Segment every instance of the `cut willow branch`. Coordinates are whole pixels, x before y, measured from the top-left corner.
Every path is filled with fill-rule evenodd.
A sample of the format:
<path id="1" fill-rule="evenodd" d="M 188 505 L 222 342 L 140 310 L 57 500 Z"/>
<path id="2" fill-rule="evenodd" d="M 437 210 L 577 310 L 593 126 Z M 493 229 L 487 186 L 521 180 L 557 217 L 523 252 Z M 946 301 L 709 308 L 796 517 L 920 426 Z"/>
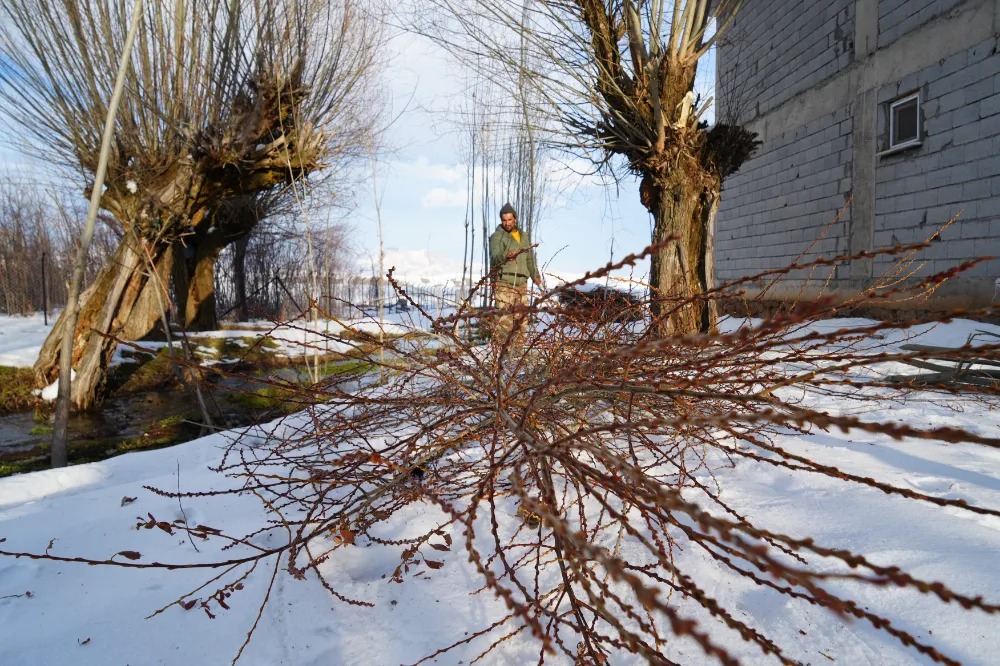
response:
<path id="1" fill-rule="evenodd" d="M 384 383 L 361 371 L 305 386 L 272 381 L 305 411 L 264 428 L 237 433 L 215 470 L 221 478 L 212 488 L 150 491 L 169 500 L 225 497 L 260 503 L 261 519 L 246 532 L 197 527 L 187 534 L 220 546 L 214 562 L 141 563 L 132 550 L 104 560 L 9 548 L 0 555 L 131 568 L 212 569 L 205 584 L 174 603 L 217 613 L 217 600 L 250 576 L 249 569 L 288 557 L 287 571 L 297 579 L 313 580 L 339 601 L 358 606 L 372 602 L 345 594 L 335 565 L 343 550 L 362 544 L 399 553 L 399 565 L 384 572 L 396 584 L 422 571 L 471 562 L 472 589 L 493 594 L 504 609 L 465 636 L 450 636 L 432 658 L 460 650 L 485 660 L 518 634 L 538 641 L 540 655 L 562 654 L 581 664 L 615 663 L 626 652 L 652 663 L 676 663 L 673 638 L 687 636 L 702 650 L 693 660 L 737 663 L 726 636 L 737 636 L 784 664 L 801 662 L 801 645 L 772 635 L 754 617 L 740 618 L 724 599 L 711 596 L 705 576 L 733 575 L 770 597 L 861 619 L 902 646 L 941 664 L 957 663 L 953 657 L 900 629 L 896 619 L 847 596 L 837 582 L 884 589 L 878 595 L 917 595 L 974 612 L 998 614 L 1000 606 L 971 590 L 957 590 L 804 534 L 795 538 L 726 502 L 725 487 L 751 461 L 790 476 L 828 479 L 873 501 L 919 502 L 929 511 L 998 516 L 1000 509 L 916 491 L 828 457 L 816 430 L 867 433 L 876 446 L 891 446 L 891 440 L 996 447 L 1000 439 L 944 425 L 926 428 L 874 416 L 856 417 L 824 408 L 833 399 L 861 409 L 915 398 L 955 402 L 955 385 L 894 386 L 872 368 L 881 363 L 935 358 L 1000 363 L 1000 344 L 949 350 L 902 348 L 909 330 L 919 323 L 947 322 L 955 313 L 836 329 L 812 325 L 837 313 L 841 302 L 823 298 L 720 335 L 649 336 L 654 310 L 683 307 L 683 298 L 657 303 L 648 295 L 615 301 L 574 293 L 586 280 L 567 282 L 526 308 L 471 310 L 469 297 L 435 319 L 388 272 L 388 282 L 414 315 L 414 328 L 402 336 L 387 328 L 380 337 L 349 326 L 355 362 L 384 374 Z M 850 303 L 919 298 L 955 273 L 949 270 L 914 281 L 877 283 Z M 431 516 L 427 527 L 401 538 L 388 531 L 403 512 Z M 530 321 L 522 344 L 514 344 L 496 324 L 505 315 Z M 959 396 L 992 406 L 1000 395 L 996 381 Z M 604 276 L 664 247 L 658 244 L 587 275 Z M 725 300 L 747 283 L 740 280 L 691 298 Z M 870 254 L 895 257 L 901 272 L 922 244 Z M 255 545 L 263 534 L 278 540 L 272 548 Z M 224 369 L 226 377 L 261 382 Z M 787 270 L 754 276 L 761 282 Z M 695 624 L 704 615 L 720 622 Z M 474 290 L 489 288 L 487 276 Z"/>

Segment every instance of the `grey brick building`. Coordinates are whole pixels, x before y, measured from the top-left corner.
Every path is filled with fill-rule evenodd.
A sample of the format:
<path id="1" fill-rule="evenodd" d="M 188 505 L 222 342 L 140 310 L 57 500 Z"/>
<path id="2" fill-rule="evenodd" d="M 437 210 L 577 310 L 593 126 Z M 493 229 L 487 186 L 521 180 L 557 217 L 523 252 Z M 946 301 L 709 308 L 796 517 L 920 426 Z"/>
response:
<path id="1" fill-rule="evenodd" d="M 960 216 L 920 257 L 922 275 L 956 266 L 963 260 L 1000 254 L 1000 0 L 746 0 L 717 52 L 717 115 L 720 120 L 737 121 L 758 132 L 762 145 L 741 171 L 726 181 L 716 224 L 717 280 L 725 281 L 788 265 L 826 230 L 804 258 L 850 253 L 924 240 L 956 215 Z M 983 307 L 991 302 L 1000 272 L 1000 259 L 983 263 L 941 287 L 921 308 Z M 829 276 L 828 293 L 852 294 L 889 272 L 893 259 L 875 259 L 814 273 L 808 292 L 817 293 Z M 798 294 L 803 275 L 785 280 L 775 296 Z"/>

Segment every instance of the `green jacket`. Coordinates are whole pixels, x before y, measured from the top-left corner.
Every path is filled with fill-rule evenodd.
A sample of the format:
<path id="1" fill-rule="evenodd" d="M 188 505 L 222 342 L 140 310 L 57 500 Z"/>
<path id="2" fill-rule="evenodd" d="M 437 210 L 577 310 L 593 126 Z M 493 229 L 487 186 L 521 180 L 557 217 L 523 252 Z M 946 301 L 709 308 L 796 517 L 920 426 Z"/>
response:
<path id="1" fill-rule="evenodd" d="M 520 239 L 520 244 L 499 224 L 496 230 L 489 239 L 489 257 L 491 270 L 502 264 L 499 277 L 500 281 L 516 286 L 526 285 L 529 278 L 540 279 L 536 263 L 534 248 L 517 256 L 517 258 L 504 264 L 507 251 L 518 251 L 525 248 L 530 248 L 532 244 L 527 232 L 519 229 Z"/>

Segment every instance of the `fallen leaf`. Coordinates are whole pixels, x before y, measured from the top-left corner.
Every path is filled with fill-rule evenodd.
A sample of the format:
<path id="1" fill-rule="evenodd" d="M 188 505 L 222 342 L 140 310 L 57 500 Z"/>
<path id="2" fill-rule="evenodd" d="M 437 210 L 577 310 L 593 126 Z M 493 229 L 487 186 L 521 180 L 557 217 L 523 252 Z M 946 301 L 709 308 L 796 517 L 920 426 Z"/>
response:
<path id="1" fill-rule="evenodd" d="M 444 563 L 437 561 L 425 560 L 424 563 L 432 569 L 439 569 L 443 567 Z"/>
<path id="2" fill-rule="evenodd" d="M 121 506 L 125 506 L 135 501 L 136 501 L 137 497 L 130 497 L 126 496 L 122 498 L 121 502 Z"/>
<path id="3" fill-rule="evenodd" d="M 836 660 L 832 657 L 820 651 L 818 653 L 825 657 L 831 661 L 835 661 Z"/>
<path id="4" fill-rule="evenodd" d="M 89 643 L 90 643 L 91 640 L 88 636 L 88 638 L 82 641 L 82 643 L 78 638 L 78 644 L 82 646 L 82 645 L 86 645 Z"/>
<path id="5" fill-rule="evenodd" d="M 340 528 L 340 535 L 345 543 L 349 545 L 353 545 L 355 540 L 355 534 L 350 530 L 346 528 Z"/>

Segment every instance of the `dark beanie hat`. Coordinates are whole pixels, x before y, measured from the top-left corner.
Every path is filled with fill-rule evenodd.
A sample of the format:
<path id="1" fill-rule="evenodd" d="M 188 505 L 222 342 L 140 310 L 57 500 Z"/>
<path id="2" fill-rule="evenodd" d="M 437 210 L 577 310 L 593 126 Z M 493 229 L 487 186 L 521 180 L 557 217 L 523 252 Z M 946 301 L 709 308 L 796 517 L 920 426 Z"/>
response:
<path id="1" fill-rule="evenodd" d="M 518 216 L 516 211 L 513 206 L 509 203 L 505 203 L 500 210 L 500 214 L 501 218 L 504 214 L 512 214 L 516 220 Z"/>

